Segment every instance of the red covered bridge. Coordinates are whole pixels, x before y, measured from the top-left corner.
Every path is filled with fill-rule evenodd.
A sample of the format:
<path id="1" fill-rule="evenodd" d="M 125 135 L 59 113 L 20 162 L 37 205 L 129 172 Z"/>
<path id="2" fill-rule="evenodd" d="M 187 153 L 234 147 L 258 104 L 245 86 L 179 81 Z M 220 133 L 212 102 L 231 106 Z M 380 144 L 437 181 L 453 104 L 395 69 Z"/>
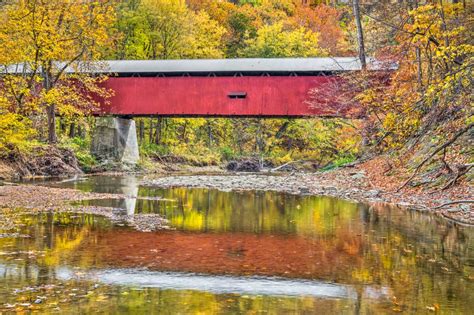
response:
<path id="1" fill-rule="evenodd" d="M 139 155 L 135 122 L 131 118 L 135 116 L 226 117 L 299 117 L 322 116 L 348 116 L 348 109 L 343 110 L 337 100 L 337 83 L 341 80 L 340 73 L 361 70 L 361 65 L 357 58 L 344 57 L 340 58 L 290 58 L 244 59 L 180 60 L 129 60 L 80 63 L 75 67 L 66 68 L 66 72 L 107 73 L 110 77 L 102 84 L 115 92 L 113 97 L 106 102 L 102 101 L 97 116 L 117 116 L 97 119 L 91 149 L 93 154 L 100 159 L 116 161 L 133 164 L 138 163 Z M 27 64 L 10 65 L 0 73 L 20 74 L 30 71 Z M 369 60 L 369 70 L 390 70 L 394 65 L 385 65 L 373 60 Z M 324 92 L 310 94 L 312 88 Z M 65 67 L 64 63 L 58 62 L 58 68 Z"/>
<path id="2" fill-rule="evenodd" d="M 100 115 L 133 116 L 199 116 L 282 117 L 333 116 L 337 104 L 334 98 L 322 97 L 318 99 L 318 95 L 310 97 L 309 91 L 314 88 L 321 88 L 338 80 L 337 73 L 360 70 L 360 64 L 357 58 L 292 58 L 191 60 L 107 61 L 104 72 L 115 74 L 103 84 L 115 92 L 108 105 L 102 104 Z M 319 105 L 311 108 L 308 103 L 309 99 Z"/>

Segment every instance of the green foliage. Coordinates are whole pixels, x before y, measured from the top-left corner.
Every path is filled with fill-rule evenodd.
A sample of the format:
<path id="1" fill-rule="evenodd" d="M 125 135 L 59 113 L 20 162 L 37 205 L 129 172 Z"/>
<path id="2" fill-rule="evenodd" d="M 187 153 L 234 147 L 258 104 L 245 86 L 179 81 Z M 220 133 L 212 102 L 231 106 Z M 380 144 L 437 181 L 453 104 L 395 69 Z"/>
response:
<path id="1" fill-rule="evenodd" d="M 131 7 L 125 6 L 115 27 L 119 38 L 115 46 L 109 50 L 111 56 L 130 59 L 169 59 L 192 58 L 223 58 L 223 36 L 226 31 L 219 23 L 211 18 L 207 12 L 203 11 L 194 12 L 188 8 L 184 1 L 162 0 L 144 0 Z"/>
<path id="2" fill-rule="evenodd" d="M 322 170 L 320 171 L 326 171 L 340 167 L 353 162 L 357 159 L 356 158 L 354 155 L 345 155 L 347 156 L 342 156 L 333 161 L 329 164 L 320 169 Z"/>
<path id="3" fill-rule="evenodd" d="M 182 118 L 167 118 L 161 120 L 160 136 L 157 144 L 156 132 L 151 133 L 145 132 L 148 136 L 143 139 L 140 146 L 142 156 L 159 160 L 164 156 L 179 157 L 196 165 L 209 165 L 246 156 L 260 156 L 276 165 L 288 162 L 292 160 L 312 160 L 320 165 L 324 165 L 333 160 L 348 155 L 355 156 L 358 152 L 358 145 L 360 138 L 357 133 L 357 129 L 348 122 L 343 120 L 305 119 L 250 119 L 242 118 L 236 119 L 214 118 L 210 119 Z M 145 129 L 151 128 L 148 120 L 145 125 Z M 156 121 L 152 127 L 156 131 Z"/>
<path id="4" fill-rule="evenodd" d="M 90 151 L 90 147 L 91 143 L 89 138 L 73 137 L 75 138 L 63 138 L 59 146 L 66 148 L 71 149 L 74 153 L 79 163 L 79 165 L 83 171 L 87 172 L 91 171 L 93 167 L 97 165 L 97 160 L 91 155 Z"/>
<path id="5" fill-rule="evenodd" d="M 153 143 L 143 143 L 140 147 L 140 155 L 144 157 L 149 157 L 151 158 L 155 156 L 161 156 L 169 154 L 170 152 L 169 148 L 166 146 Z"/>
<path id="6" fill-rule="evenodd" d="M 247 14 L 247 12 L 235 11 L 229 17 L 228 21 L 230 34 L 227 45 L 227 57 L 237 57 L 240 50 L 244 49 L 245 45 L 245 38 L 254 38 L 257 32 L 257 28 L 253 24 L 253 19 L 251 15 Z"/>
<path id="7" fill-rule="evenodd" d="M 248 4 L 255 6 L 261 5 L 262 4 L 262 0 L 239 0 L 239 4 L 243 5 Z"/>
<path id="8" fill-rule="evenodd" d="M 237 156 L 233 149 L 227 146 L 225 146 L 220 149 L 220 153 L 222 160 L 227 161 L 231 160 L 237 157 Z"/>

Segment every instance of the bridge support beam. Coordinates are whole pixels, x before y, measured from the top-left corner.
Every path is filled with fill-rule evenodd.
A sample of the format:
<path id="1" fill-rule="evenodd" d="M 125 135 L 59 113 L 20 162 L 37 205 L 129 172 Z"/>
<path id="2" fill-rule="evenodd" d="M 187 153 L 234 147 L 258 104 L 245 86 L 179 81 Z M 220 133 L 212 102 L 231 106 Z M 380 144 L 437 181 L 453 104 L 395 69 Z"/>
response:
<path id="1" fill-rule="evenodd" d="M 96 127 L 92 139 L 91 151 L 92 155 L 102 162 L 109 163 L 118 163 L 126 165 L 136 165 L 139 160 L 139 153 L 138 144 L 135 121 L 129 118 L 105 117 L 98 117 L 96 120 Z"/>

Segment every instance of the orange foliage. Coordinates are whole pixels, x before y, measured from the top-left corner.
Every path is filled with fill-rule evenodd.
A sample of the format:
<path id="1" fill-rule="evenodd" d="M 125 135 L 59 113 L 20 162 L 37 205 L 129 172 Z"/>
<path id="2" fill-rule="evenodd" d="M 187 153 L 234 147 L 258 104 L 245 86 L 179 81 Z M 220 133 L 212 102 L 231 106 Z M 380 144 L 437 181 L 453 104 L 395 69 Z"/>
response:
<path id="1" fill-rule="evenodd" d="M 198 11 L 202 10 L 209 14 L 212 19 L 217 21 L 221 25 L 225 26 L 227 28 L 229 17 L 231 14 L 237 10 L 237 6 L 233 3 L 225 1 L 201 0 L 188 0 L 187 3 L 190 9 L 195 10 L 193 11 Z"/>
<path id="2" fill-rule="evenodd" d="M 345 35 L 340 23 L 341 15 L 341 11 L 335 8 L 322 4 L 315 7 L 303 6 L 298 6 L 292 18 L 294 23 L 309 29 L 320 34 L 320 38 L 319 45 L 324 49 L 328 50 L 331 55 L 347 55 L 349 52 L 349 46 L 345 39 Z"/>

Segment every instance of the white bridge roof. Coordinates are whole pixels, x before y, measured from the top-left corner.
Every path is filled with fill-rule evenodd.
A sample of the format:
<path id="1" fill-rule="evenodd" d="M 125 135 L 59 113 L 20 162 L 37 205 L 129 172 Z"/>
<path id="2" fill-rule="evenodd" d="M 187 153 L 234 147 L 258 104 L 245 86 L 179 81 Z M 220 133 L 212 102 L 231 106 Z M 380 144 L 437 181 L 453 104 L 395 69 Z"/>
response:
<path id="1" fill-rule="evenodd" d="M 145 73 L 215 73 L 282 72 L 318 72 L 351 71 L 361 70 L 360 59 L 353 57 L 323 57 L 321 58 L 253 58 L 231 59 L 193 59 L 171 60 L 107 60 L 91 62 L 82 62 L 74 66 L 68 67 L 67 72 L 113 73 L 122 74 Z M 388 64 L 377 61 L 374 59 L 368 58 L 368 70 L 390 70 L 396 68 L 393 64 Z M 19 73 L 28 72 L 24 69 L 30 69 L 30 65 L 20 64 L 0 67 L 0 73 Z M 58 62 L 58 69 L 66 63 Z"/>
<path id="2" fill-rule="evenodd" d="M 361 66 L 358 58 L 348 57 L 340 57 L 336 58 L 255 58 L 233 59 L 214 59 L 168 60 L 123 60 L 105 61 L 110 71 L 116 73 L 144 73 L 148 72 L 161 73 L 179 72 L 181 73 L 204 72 L 307 72 L 330 71 L 349 71 L 360 70 Z"/>

